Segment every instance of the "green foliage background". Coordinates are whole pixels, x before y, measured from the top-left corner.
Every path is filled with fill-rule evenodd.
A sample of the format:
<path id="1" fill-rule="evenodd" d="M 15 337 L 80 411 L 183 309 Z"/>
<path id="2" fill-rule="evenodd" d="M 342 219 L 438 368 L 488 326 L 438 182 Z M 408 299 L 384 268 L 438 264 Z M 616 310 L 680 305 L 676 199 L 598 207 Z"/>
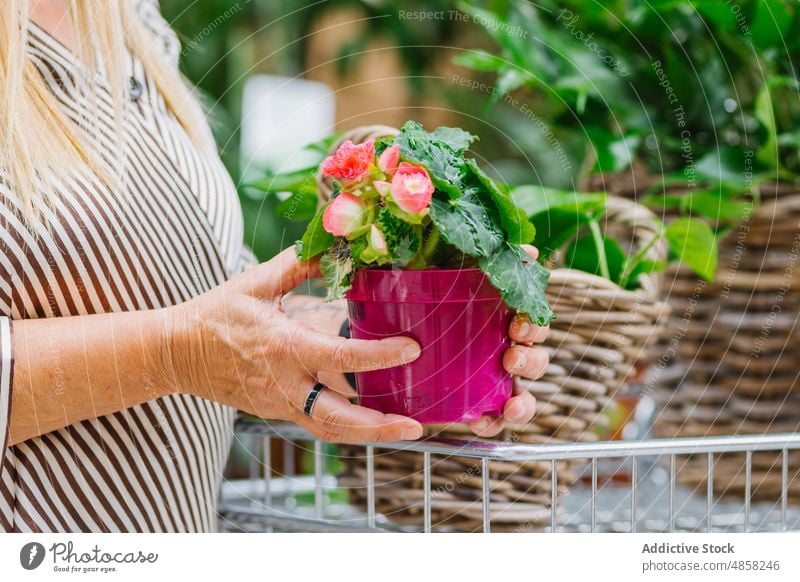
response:
<path id="1" fill-rule="evenodd" d="M 313 25 L 330 11 L 354 8 L 370 19 L 370 26 L 343 47 L 337 65 L 340 75 L 347 75 L 358 62 L 358 53 L 374 38 L 389 39 L 397 51 L 413 90 L 420 94 L 427 90 L 421 79 L 429 61 L 428 46 L 448 40 L 453 21 L 434 21 L 412 26 L 393 16 L 400 10 L 454 10 L 454 4 L 447 0 L 389 2 L 362 0 L 162 0 L 161 5 L 163 15 L 178 33 L 184 45 L 182 67 L 188 79 L 205 94 L 215 133 L 224 160 L 234 179 L 239 183 L 239 125 L 243 84 L 249 74 L 268 73 L 295 76 L 306 69 L 306 52 Z M 247 241 L 263 260 L 295 241 L 304 225 L 281 219 L 273 197 L 252 197 L 243 193 L 241 200 L 245 216 Z"/>
<path id="2" fill-rule="evenodd" d="M 800 170 L 800 109 L 796 66 L 800 42 L 800 7 L 795 0 L 538 0 L 403 1 L 395 0 L 238 0 L 162 0 L 162 11 L 185 42 L 183 66 L 188 77 L 207 95 L 215 132 L 228 168 L 238 181 L 238 132 L 242 84 L 249 73 L 267 72 L 292 75 L 306 71 L 308 39 L 319 19 L 331 10 L 357 9 L 371 22 L 342 48 L 337 72 L 345 79 L 372 38 L 386 39 L 394 46 L 411 88 L 420 95 L 436 93 L 449 100 L 456 115 L 454 123 L 482 136 L 475 150 L 493 162 L 493 172 L 511 183 L 575 189 L 587 173 L 625 171 L 634 159 L 642 161 L 652 173 L 674 181 L 698 180 L 707 190 L 692 200 L 675 201 L 684 208 L 715 206 L 711 213 L 736 214 L 728 195 L 742 189 L 748 173 L 743 152 L 754 150 L 756 179 L 794 181 Z M 277 219 L 274 196 L 242 195 L 249 241 L 263 259 L 297 238 L 303 226 Z M 431 54 L 446 50 L 454 54 L 453 70 L 470 81 L 485 82 L 493 94 L 447 82 L 449 72 L 431 70 Z M 398 17 L 401 12 L 441 13 L 443 17 L 410 20 Z M 685 135 L 691 136 L 688 158 L 685 149 Z M 676 102 L 683 111 L 678 120 Z"/>

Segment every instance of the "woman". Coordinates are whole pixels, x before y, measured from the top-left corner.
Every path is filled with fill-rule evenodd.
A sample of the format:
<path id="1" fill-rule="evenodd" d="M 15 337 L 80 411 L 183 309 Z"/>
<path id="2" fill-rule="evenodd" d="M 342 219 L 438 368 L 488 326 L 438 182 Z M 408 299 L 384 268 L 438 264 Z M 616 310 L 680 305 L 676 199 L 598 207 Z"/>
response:
<path id="1" fill-rule="evenodd" d="M 2 241 L 0 307 L 0 531 L 214 531 L 215 498 L 230 445 L 235 410 L 296 422 L 320 438 L 344 442 L 419 439 L 422 427 L 414 420 L 360 408 L 334 389 L 323 389 L 310 407 L 320 378 L 333 387 L 343 385 L 339 373 L 413 362 L 420 347 L 407 337 L 367 342 L 337 337 L 345 313 L 310 298 L 292 297 L 283 310 L 282 296 L 318 271 L 317 264 L 299 264 L 290 250 L 257 267 L 242 246 L 242 220 L 234 187 L 218 159 L 202 113 L 177 72 L 178 43 L 158 11 L 156 0 L 4 0 L 0 7 L 0 206 Z M 510 372 L 534 378 L 542 374 L 548 358 L 541 349 L 517 344 L 504 355 Z M 504 418 L 525 423 L 533 415 L 534 399 L 525 392 L 509 400 Z M 521 343 L 541 342 L 546 332 L 519 319 L 512 326 L 512 338 Z M 479 435 L 497 434 L 505 419 L 482 419 L 473 428 Z"/>

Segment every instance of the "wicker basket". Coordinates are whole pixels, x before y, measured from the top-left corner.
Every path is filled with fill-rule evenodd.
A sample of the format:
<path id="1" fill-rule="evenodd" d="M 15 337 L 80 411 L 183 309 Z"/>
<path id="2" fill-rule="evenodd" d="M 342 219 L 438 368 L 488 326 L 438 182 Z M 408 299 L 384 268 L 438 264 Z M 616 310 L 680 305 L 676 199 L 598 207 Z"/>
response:
<path id="1" fill-rule="evenodd" d="M 800 331 L 797 324 L 800 299 L 800 195 L 784 185 L 762 192 L 762 203 L 754 214 L 733 231 L 721 244 L 719 269 L 714 284 L 705 285 L 684 268 L 676 271 L 663 282 L 674 312 L 670 327 L 677 340 L 668 370 L 654 369 L 652 384 L 656 386 L 655 396 L 660 405 L 655 427 L 658 436 L 691 436 L 793 432 L 800 430 L 800 393 L 797 389 L 800 354 Z M 752 499 L 776 502 L 780 495 L 782 465 L 780 455 L 756 453 L 753 457 Z M 716 461 L 713 488 L 717 495 L 742 497 L 745 491 L 745 455 L 725 454 Z M 678 480 L 686 485 L 704 489 L 707 485 L 707 457 L 688 457 L 678 465 Z M 789 455 L 789 498 L 800 497 L 799 452 Z"/>
<path id="2" fill-rule="evenodd" d="M 667 311 L 666 305 L 658 300 L 659 282 L 658 277 L 644 277 L 639 291 L 626 291 L 605 279 L 584 272 L 561 268 L 553 270 L 548 287 L 548 298 L 557 315 L 545 345 L 551 356 L 551 362 L 544 377 L 537 381 L 518 380 L 519 385 L 537 397 L 537 415 L 530 424 L 510 425 L 490 441 L 532 443 L 591 441 L 597 439 L 594 429 L 603 421 L 602 409 L 632 371 L 635 363 L 643 357 L 650 341 L 660 336 Z M 549 462 L 510 463 L 492 461 L 490 467 L 492 530 L 534 531 L 550 523 L 551 467 Z M 434 456 L 432 460 L 432 520 L 435 528 L 465 531 L 480 530 L 482 522 L 482 478 L 480 462 L 470 458 Z M 420 524 L 422 519 L 422 454 L 408 452 L 378 453 L 375 457 L 376 510 L 398 523 Z M 628 200 L 610 198 L 608 204 L 606 230 L 628 234 L 630 247 L 636 248 L 649 242 L 656 229 L 652 213 Z M 339 484 L 348 488 L 353 503 L 366 507 L 366 466 L 363 447 L 342 447 L 343 472 Z M 558 468 L 558 496 L 566 495 L 577 477 L 575 469 L 579 461 L 559 461 Z M 464 425 L 426 426 L 428 434 L 451 438 L 470 438 L 471 434 Z M 356 130 L 341 137 L 356 142 L 392 134 L 397 130 L 369 127 Z M 651 250 L 653 257 L 663 257 L 664 247 L 656 244 Z M 324 196 L 331 191 L 320 186 Z"/>
<path id="3" fill-rule="evenodd" d="M 548 297 L 558 317 L 551 325 L 551 333 L 544 345 L 551 355 L 551 362 L 544 377 L 537 381 L 517 380 L 520 386 L 529 391 L 537 398 L 537 413 L 531 424 L 508 425 L 498 437 L 483 440 L 512 443 L 584 442 L 598 440 L 594 430 L 603 423 L 602 409 L 633 370 L 633 365 L 645 351 L 647 342 L 662 333 L 660 326 L 666 315 L 665 305 L 643 291 L 633 292 L 622 290 L 605 279 L 569 269 L 556 269 L 552 273 L 548 287 Z M 490 462 L 492 529 L 496 531 L 535 531 L 550 523 L 551 467 L 549 462 L 506 463 Z M 435 528 L 478 532 L 482 526 L 481 486 L 482 480 L 480 461 L 463 457 L 434 457 L 432 467 L 432 517 Z M 422 455 L 410 452 L 394 452 L 375 456 L 376 509 L 397 523 L 421 523 Z M 364 508 L 366 468 L 361 447 L 344 447 L 345 470 L 339 482 L 349 489 L 353 501 Z M 558 462 L 558 496 L 564 497 L 577 477 L 576 468 L 580 460 Z M 427 426 L 428 434 L 449 438 L 465 439 L 473 436 L 465 425 Z"/>
<path id="4" fill-rule="evenodd" d="M 800 307 L 797 267 L 800 238 L 800 191 L 793 185 L 779 182 L 759 186 L 761 205 L 749 219 L 736 227 L 720 245 L 720 260 L 715 284 L 706 285 L 683 266 L 664 273 L 662 293 L 672 308 L 667 334 L 655 344 L 652 359 L 658 361 L 646 380 L 659 405 L 655 423 L 656 436 L 668 437 L 796 432 L 800 429 L 800 396 L 797 392 L 800 347 L 797 314 Z M 779 500 L 783 472 L 781 456 L 771 453 L 752 454 L 751 499 L 772 502 Z M 660 182 L 640 163 L 628 171 L 606 176 L 593 176 L 587 181 L 592 189 L 609 191 L 630 199 Z M 717 496 L 743 498 L 745 491 L 745 454 L 723 454 L 715 458 L 713 490 Z M 707 488 L 708 460 L 706 455 L 683 457 L 676 466 L 678 482 L 703 491 Z M 800 501 L 800 452 L 788 453 L 788 499 Z"/>

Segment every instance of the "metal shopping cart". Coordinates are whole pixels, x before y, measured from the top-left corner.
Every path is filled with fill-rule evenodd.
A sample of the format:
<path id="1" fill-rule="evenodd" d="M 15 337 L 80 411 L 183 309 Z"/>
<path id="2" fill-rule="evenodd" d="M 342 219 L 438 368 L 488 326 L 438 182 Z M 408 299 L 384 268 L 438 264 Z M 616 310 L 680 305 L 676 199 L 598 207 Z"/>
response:
<path id="1" fill-rule="evenodd" d="M 474 503 L 482 514 L 482 532 L 492 531 L 490 462 L 542 461 L 550 463 L 552 483 L 548 525 L 541 529 L 548 532 L 743 532 L 800 530 L 800 509 L 790 504 L 790 470 L 793 478 L 797 468 L 790 467 L 790 452 L 800 448 L 800 433 L 533 445 L 450 440 L 432 438 L 416 442 L 363 446 L 366 469 L 366 511 L 347 502 L 334 475 L 325 474 L 327 455 L 322 444 L 295 425 L 243 419 L 237 423 L 237 438 L 248 446 L 250 478 L 226 482 L 221 491 L 220 518 L 224 531 L 378 532 L 383 531 L 429 532 L 437 529 L 431 510 L 435 492 L 431 482 L 439 461 L 454 456 L 474 458 L 481 468 L 482 488 Z M 419 524 L 399 524 L 376 512 L 375 457 L 385 451 L 413 451 L 422 455 L 421 504 Z M 751 502 L 753 454 L 773 451 L 780 460 L 781 489 L 774 501 Z M 730 453 L 744 454 L 744 494 L 742 499 L 718 499 L 714 491 L 715 458 Z M 289 446 L 304 446 L 312 460 L 309 470 L 274 477 L 269 469 L 271 444 L 276 438 Z M 689 455 L 706 457 L 707 471 L 705 491 L 693 490 L 676 482 L 676 467 Z M 582 476 L 565 496 L 559 494 L 559 460 L 582 460 Z M 627 467 L 629 483 L 598 480 L 598 467 L 611 461 Z"/>

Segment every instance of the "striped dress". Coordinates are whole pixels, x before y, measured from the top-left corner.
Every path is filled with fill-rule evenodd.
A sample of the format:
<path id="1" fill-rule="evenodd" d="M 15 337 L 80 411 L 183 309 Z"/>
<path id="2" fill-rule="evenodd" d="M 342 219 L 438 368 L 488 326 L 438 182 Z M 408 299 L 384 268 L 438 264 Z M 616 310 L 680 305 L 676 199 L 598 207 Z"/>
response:
<path id="1" fill-rule="evenodd" d="M 0 173 L 0 437 L 0 532 L 112 532 L 216 531 L 216 497 L 232 438 L 235 410 L 192 396 L 176 395 L 151 401 L 114 414 L 76 424 L 8 447 L 8 432 L 13 376 L 12 330 L 14 320 L 152 309 L 182 303 L 220 284 L 253 262 L 251 254 L 242 246 L 243 226 L 236 190 L 218 157 L 200 153 L 168 110 L 153 83 L 145 76 L 141 63 L 130 56 L 131 96 L 125 120 L 127 193 L 113 193 L 94 177 L 64 183 L 51 198 L 55 201 L 34 229 L 18 221 L 19 200 Z M 113 111 L 107 86 L 100 83 L 100 100 L 89 112 L 77 89 L 79 66 L 68 49 L 33 24 L 27 50 L 67 116 L 78 123 L 88 115 L 100 130 L 101 139 L 114 134 Z M 160 14 L 156 0 L 138 0 L 138 9 L 157 46 L 176 67 L 180 51 L 177 39 Z M 48 390 L 59 391 L 57 380 Z"/>

